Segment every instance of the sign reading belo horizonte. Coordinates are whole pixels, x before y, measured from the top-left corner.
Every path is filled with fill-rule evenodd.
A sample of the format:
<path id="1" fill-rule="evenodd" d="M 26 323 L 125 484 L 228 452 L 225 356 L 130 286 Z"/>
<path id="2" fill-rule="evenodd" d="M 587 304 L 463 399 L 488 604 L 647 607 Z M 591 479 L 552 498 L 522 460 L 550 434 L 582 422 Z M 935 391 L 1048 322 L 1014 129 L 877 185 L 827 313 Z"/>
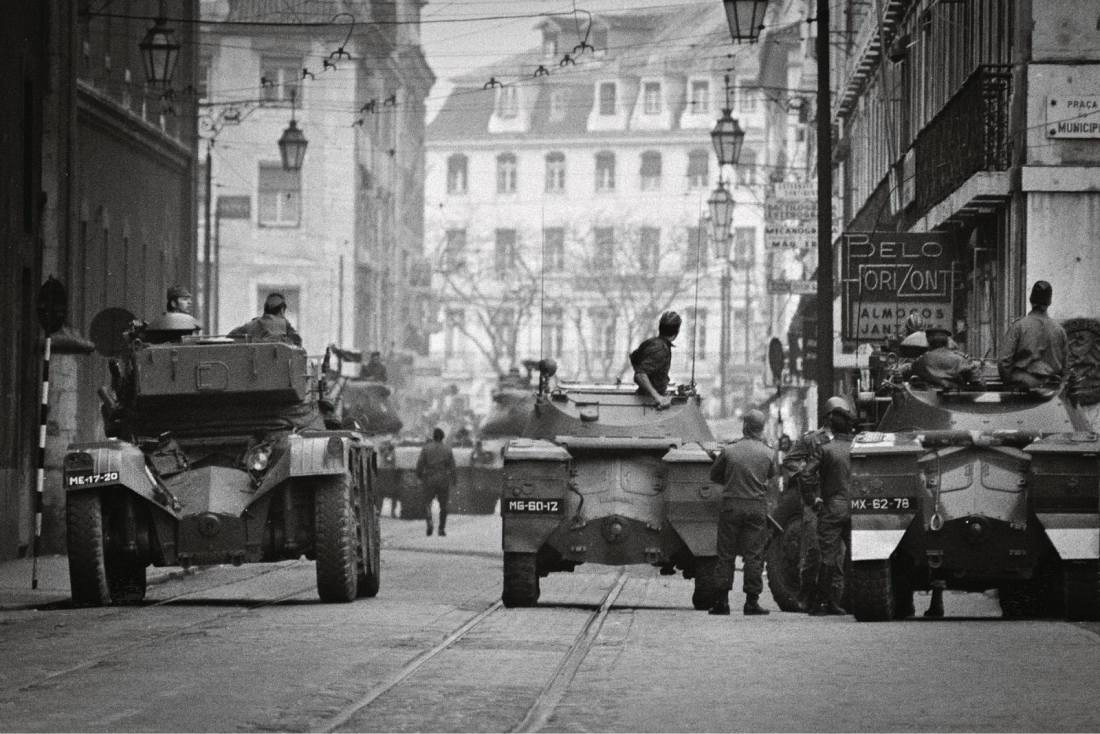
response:
<path id="1" fill-rule="evenodd" d="M 953 300 L 957 267 L 952 239 L 948 233 L 847 232 L 842 235 L 842 296 L 843 338 L 862 341 L 881 341 L 897 334 L 910 314 L 920 314 L 926 327 L 935 325 L 952 330 Z"/>

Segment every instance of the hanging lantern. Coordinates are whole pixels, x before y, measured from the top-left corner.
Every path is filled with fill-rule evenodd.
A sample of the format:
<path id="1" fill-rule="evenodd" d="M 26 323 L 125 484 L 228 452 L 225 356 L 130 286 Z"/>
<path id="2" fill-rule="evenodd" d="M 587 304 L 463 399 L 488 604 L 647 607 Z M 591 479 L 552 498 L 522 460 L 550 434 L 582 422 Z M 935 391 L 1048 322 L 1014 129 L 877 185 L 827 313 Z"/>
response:
<path id="1" fill-rule="evenodd" d="M 301 169 L 308 142 L 303 133 L 298 127 L 293 116 L 288 126 L 284 131 L 278 142 L 284 170 L 291 171 L 297 171 Z"/>
<path id="2" fill-rule="evenodd" d="M 734 202 L 724 182 L 719 182 L 718 186 L 712 193 L 707 202 L 711 225 L 712 234 L 717 250 L 717 256 L 722 259 L 728 259 L 729 251 L 729 236 L 734 206 Z"/>
<path id="3" fill-rule="evenodd" d="M 769 0 L 722 0 L 732 40 L 738 43 L 745 42 L 752 43 L 758 39 Z"/>
<path id="4" fill-rule="evenodd" d="M 739 160 L 745 137 L 745 133 L 736 119 L 732 118 L 730 109 L 723 109 L 722 114 L 711 133 L 712 141 L 720 166 L 736 165 Z"/>
<path id="5" fill-rule="evenodd" d="M 146 81 L 151 84 L 158 84 L 167 86 L 171 81 L 179 55 L 181 45 L 175 41 L 174 30 L 168 27 L 166 18 L 160 17 L 155 22 L 154 26 L 150 28 L 139 45 L 145 69 Z"/>

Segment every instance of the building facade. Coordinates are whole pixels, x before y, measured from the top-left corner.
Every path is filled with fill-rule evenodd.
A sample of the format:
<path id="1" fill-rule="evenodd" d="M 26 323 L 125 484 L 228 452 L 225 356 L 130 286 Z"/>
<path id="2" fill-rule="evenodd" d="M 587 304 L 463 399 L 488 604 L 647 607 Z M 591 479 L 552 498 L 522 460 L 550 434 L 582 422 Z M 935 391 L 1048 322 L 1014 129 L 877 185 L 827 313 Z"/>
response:
<path id="1" fill-rule="evenodd" d="M 709 413 L 719 415 L 723 367 L 730 414 L 752 399 L 762 386 L 768 320 L 762 221 L 767 169 L 762 150 L 767 99 L 757 84 L 757 54 L 743 53 L 732 63 L 721 7 L 667 13 L 595 15 L 580 37 L 574 17 L 551 17 L 540 23 L 541 47 L 460 79 L 427 130 L 426 236 L 438 302 L 430 353 L 444 381 L 463 386 L 483 409 L 498 375 L 526 360 L 549 356 L 559 362 L 558 375 L 565 380 L 633 380 L 627 355 L 642 339 L 655 334 L 659 313 L 672 308 L 685 318 L 673 361 L 673 380 L 700 383 Z M 727 103 L 747 133 L 739 166 L 719 172 L 709 133 Z M 707 200 L 722 176 L 735 198 L 730 254 L 720 259 L 709 234 Z M 701 40 L 694 48 L 677 41 L 686 11 Z M 729 356 L 722 365 L 723 303 L 729 331 Z M 729 278 L 729 302 L 722 299 L 723 278 Z"/>
<path id="2" fill-rule="evenodd" d="M 307 352 L 320 355 L 329 344 L 382 351 L 389 356 L 426 354 L 425 305 L 428 285 L 422 252 L 424 99 L 435 81 L 419 47 L 419 2 L 328 2 L 290 9 L 276 0 L 222 0 L 204 3 L 204 17 L 229 24 L 208 24 L 203 49 L 202 132 L 211 163 L 211 330 L 222 334 L 258 315 L 266 295 L 277 290 L 288 299 L 288 317 L 302 335 Z M 284 170 L 277 142 L 293 117 L 309 142 L 300 172 Z"/>

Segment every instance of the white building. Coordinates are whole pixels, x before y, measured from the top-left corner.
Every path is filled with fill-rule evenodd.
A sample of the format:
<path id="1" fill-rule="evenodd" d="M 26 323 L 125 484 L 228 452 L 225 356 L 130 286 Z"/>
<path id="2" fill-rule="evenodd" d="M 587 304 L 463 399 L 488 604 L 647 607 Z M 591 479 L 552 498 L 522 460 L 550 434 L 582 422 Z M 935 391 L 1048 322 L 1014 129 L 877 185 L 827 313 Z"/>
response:
<path id="1" fill-rule="evenodd" d="M 202 92 L 207 139 L 212 141 L 213 332 L 223 333 L 259 314 L 267 293 L 281 291 L 289 302 L 288 314 L 311 354 L 321 353 L 328 344 L 406 354 L 426 353 L 427 268 L 423 258 L 422 201 L 424 99 L 435 80 L 419 48 L 419 14 L 422 3 L 415 0 L 377 3 L 366 0 L 332 0 L 291 7 L 277 0 L 218 0 L 203 2 L 204 17 L 211 20 L 248 20 L 252 25 L 204 25 L 205 88 Z M 309 142 L 301 171 L 284 170 L 276 143 L 293 116 Z M 333 21 L 331 27 L 292 25 Z"/>
<path id="2" fill-rule="evenodd" d="M 769 320 L 762 222 L 766 170 L 762 150 L 767 97 L 757 86 L 756 49 L 727 58 L 732 49 L 720 4 L 705 8 L 677 8 L 675 12 L 595 16 L 580 39 L 573 16 L 553 17 L 541 22 L 542 47 L 460 79 L 427 131 L 426 252 L 432 258 L 439 322 L 430 347 L 444 378 L 484 401 L 498 374 L 528 358 L 554 357 L 562 379 L 632 379 L 627 354 L 639 341 L 655 333 L 658 314 L 672 308 L 685 317 L 672 368 L 673 380 L 699 382 L 712 415 L 719 411 L 720 338 L 722 327 L 721 278 L 728 267 L 732 278 L 731 351 L 727 375 L 731 412 L 761 394 Z M 737 202 L 732 227 L 734 266 L 718 260 L 704 219 L 719 173 L 709 134 L 727 101 L 724 78 L 733 64 L 728 101 L 747 135 L 739 167 L 725 173 Z M 691 28 L 692 43 L 685 43 L 684 29 Z"/>

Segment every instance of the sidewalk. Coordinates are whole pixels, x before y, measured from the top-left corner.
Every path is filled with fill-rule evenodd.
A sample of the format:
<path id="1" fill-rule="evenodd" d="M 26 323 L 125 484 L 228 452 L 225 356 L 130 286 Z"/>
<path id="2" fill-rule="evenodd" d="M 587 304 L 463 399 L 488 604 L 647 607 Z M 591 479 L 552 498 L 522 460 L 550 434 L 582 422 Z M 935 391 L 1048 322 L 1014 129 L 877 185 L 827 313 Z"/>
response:
<path id="1" fill-rule="evenodd" d="M 32 559 L 28 558 L 0 562 L 0 611 L 30 609 L 46 605 L 69 602 L 70 596 L 70 587 L 67 555 L 50 555 L 40 557 L 37 564 L 38 588 L 32 590 Z M 149 567 L 147 571 L 147 583 L 151 586 L 195 572 L 176 567 L 161 568 Z"/>

